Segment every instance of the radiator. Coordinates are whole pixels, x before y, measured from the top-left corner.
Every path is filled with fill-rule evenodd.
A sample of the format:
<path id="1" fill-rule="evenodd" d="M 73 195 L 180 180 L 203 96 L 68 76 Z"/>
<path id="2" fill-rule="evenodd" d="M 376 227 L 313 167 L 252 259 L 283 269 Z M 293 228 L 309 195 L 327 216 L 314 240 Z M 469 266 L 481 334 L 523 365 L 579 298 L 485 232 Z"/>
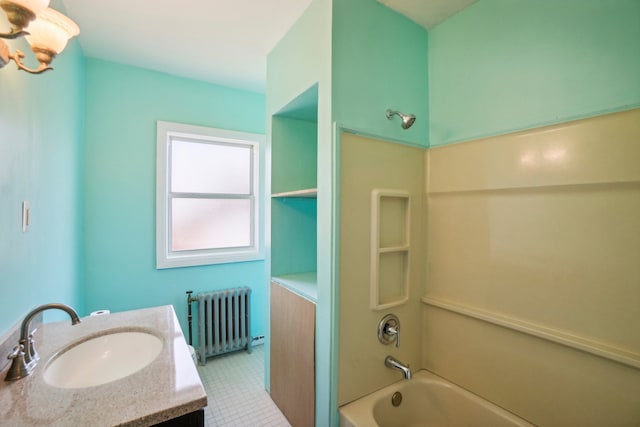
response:
<path id="1" fill-rule="evenodd" d="M 198 351 L 200 363 L 205 364 L 208 357 L 244 349 L 251 353 L 250 314 L 250 301 L 251 289 L 244 287 L 204 293 L 199 293 L 196 297 L 199 307 L 199 347 Z"/>

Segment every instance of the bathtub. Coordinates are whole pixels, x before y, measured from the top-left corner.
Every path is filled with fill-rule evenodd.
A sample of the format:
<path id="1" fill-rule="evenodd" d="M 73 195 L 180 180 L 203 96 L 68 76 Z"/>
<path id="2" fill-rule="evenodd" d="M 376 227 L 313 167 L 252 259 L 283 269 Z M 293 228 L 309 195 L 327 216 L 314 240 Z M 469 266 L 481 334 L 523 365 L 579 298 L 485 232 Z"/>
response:
<path id="1" fill-rule="evenodd" d="M 532 427 L 533 425 L 509 412 L 425 370 L 420 370 L 413 375 L 413 379 L 400 381 L 341 407 L 340 412 L 340 427 L 469 427 Z M 392 398 L 397 391 L 403 396 L 399 406 L 392 405 Z"/>

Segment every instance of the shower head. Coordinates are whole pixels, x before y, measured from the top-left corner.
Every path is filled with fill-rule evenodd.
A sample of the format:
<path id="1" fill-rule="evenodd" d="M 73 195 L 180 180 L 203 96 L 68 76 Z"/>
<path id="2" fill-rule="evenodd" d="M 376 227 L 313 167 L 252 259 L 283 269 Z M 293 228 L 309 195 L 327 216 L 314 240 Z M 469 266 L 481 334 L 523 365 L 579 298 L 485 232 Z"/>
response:
<path id="1" fill-rule="evenodd" d="M 406 115 L 398 111 L 393 111 L 389 109 L 387 109 L 385 113 L 386 113 L 386 117 L 390 120 L 392 119 L 394 115 L 398 115 L 402 120 L 402 124 L 401 125 L 402 129 L 409 129 L 414 123 L 416 119 L 415 115 L 412 114 Z"/>

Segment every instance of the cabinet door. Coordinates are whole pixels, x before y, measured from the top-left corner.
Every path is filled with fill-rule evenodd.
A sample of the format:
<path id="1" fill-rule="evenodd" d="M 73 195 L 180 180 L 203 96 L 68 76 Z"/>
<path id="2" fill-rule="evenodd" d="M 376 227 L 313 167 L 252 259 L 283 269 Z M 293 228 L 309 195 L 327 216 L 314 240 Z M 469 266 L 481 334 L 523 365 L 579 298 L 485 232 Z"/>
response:
<path id="1" fill-rule="evenodd" d="M 299 296 L 277 284 L 271 282 L 271 308 L 270 387 L 271 397 L 289 421 L 293 427 L 313 427 L 315 418 L 315 304 Z"/>

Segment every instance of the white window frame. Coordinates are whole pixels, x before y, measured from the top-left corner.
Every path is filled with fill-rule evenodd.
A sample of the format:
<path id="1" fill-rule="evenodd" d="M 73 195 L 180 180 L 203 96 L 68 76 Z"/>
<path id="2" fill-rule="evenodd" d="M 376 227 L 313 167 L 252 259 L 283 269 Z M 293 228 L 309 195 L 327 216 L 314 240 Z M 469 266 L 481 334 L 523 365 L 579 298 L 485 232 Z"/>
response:
<path id="1" fill-rule="evenodd" d="M 263 212 L 264 186 L 263 172 L 265 145 L 265 135 L 162 121 L 157 121 L 156 215 L 156 268 L 160 269 L 226 263 L 251 261 L 264 259 L 264 246 L 262 237 L 264 228 Z M 170 159 L 171 140 L 178 139 L 247 146 L 253 146 L 253 183 L 252 181 L 254 208 L 252 214 L 252 245 L 247 247 L 176 251 L 171 250 L 170 174 L 171 170 Z"/>

